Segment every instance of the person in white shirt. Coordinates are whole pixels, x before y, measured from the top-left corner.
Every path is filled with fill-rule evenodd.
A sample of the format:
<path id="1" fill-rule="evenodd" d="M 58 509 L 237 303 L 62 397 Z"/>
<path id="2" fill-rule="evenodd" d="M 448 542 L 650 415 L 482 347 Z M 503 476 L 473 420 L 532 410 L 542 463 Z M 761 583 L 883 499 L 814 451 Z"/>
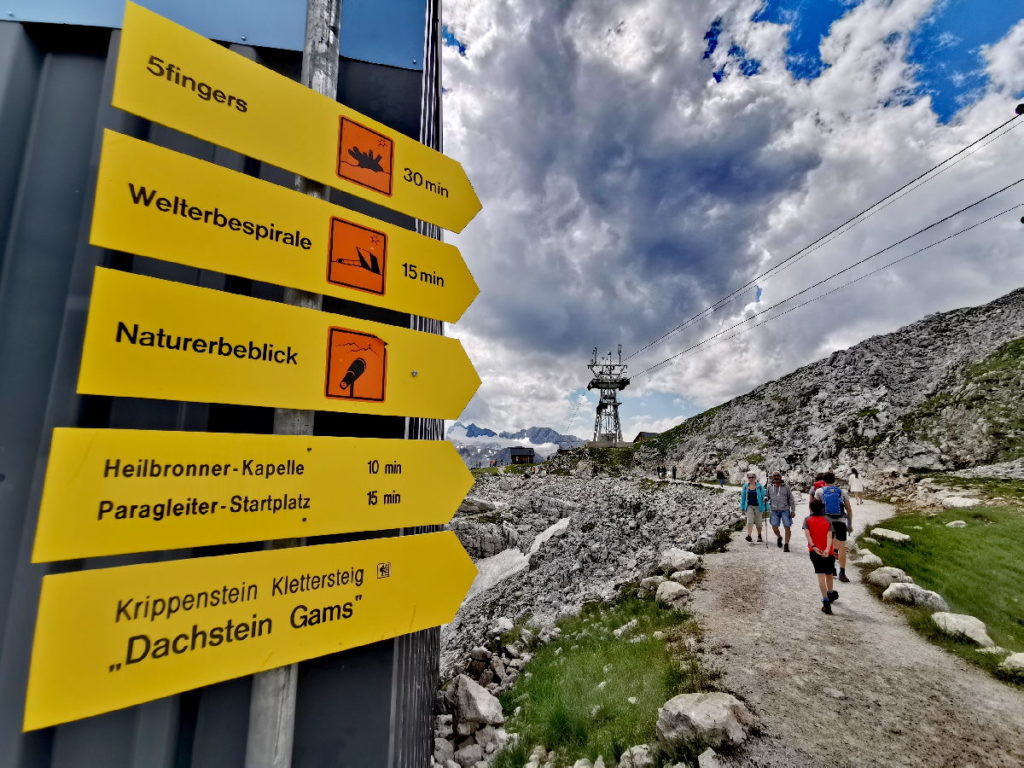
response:
<path id="1" fill-rule="evenodd" d="M 858 504 L 863 504 L 864 481 L 860 477 L 858 471 L 854 468 L 851 472 L 848 482 L 850 493 L 856 497 Z"/>

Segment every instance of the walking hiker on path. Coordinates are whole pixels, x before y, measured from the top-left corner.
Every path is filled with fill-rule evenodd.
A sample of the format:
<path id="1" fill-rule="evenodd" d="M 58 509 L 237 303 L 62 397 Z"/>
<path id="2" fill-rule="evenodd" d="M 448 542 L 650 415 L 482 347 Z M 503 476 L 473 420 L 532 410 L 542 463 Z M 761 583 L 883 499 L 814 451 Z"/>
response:
<path id="1" fill-rule="evenodd" d="M 831 471 L 823 474 L 825 485 L 814 492 L 814 498 L 823 502 L 825 509 L 825 517 L 831 522 L 834 540 L 838 554 L 839 570 L 839 580 L 843 582 L 850 582 L 845 572 L 847 556 L 847 542 L 848 531 L 852 530 L 852 507 L 848 493 L 835 485 L 835 474 Z"/>
<path id="2" fill-rule="evenodd" d="M 674 466 L 671 469 L 672 479 L 674 482 L 677 478 L 677 468 L 678 467 Z"/>
<path id="3" fill-rule="evenodd" d="M 824 473 L 818 473 L 815 477 L 814 481 L 809 492 L 808 499 L 809 502 L 813 501 L 817 490 L 825 485 L 824 477 Z"/>
<path id="4" fill-rule="evenodd" d="M 720 486 L 724 486 L 726 479 L 726 475 L 722 469 L 718 469 L 716 472 L 716 479 Z"/>
<path id="5" fill-rule="evenodd" d="M 770 522 L 773 532 L 777 538 L 777 546 L 784 548 L 785 553 L 790 551 L 791 530 L 795 513 L 795 499 L 788 485 L 784 482 L 780 472 L 774 472 L 767 490 L 770 513 Z M 785 541 L 779 529 L 780 522 L 785 530 Z"/>
<path id="6" fill-rule="evenodd" d="M 822 598 L 822 612 L 832 614 L 831 604 L 838 599 L 839 593 L 833 589 L 833 578 L 835 571 L 835 559 L 834 536 L 831 524 L 825 515 L 825 506 L 823 502 L 812 498 L 810 515 L 804 520 L 803 527 L 806 535 L 810 557 L 818 582 Z"/>
<path id="7" fill-rule="evenodd" d="M 765 487 L 757 481 L 756 473 L 750 472 L 747 476 L 747 482 L 741 487 L 740 502 L 740 509 L 745 512 L 747 524 L 746 531 L 746 542 L 752 542 L 751 533 L 755 526 L 757 530 L 757 541 L 762 543 L 762 523 L 766 506 Z"/>
<path id="8" fill-rule="evenodd" d="M 851 470 L 851 474 L 848 481 L 850 493 L 855 496 L 859 504 L 863 504 L 863 497 L 864 485 L 863 481 L 860 477 L 858 472 L 855 468 Z"/>

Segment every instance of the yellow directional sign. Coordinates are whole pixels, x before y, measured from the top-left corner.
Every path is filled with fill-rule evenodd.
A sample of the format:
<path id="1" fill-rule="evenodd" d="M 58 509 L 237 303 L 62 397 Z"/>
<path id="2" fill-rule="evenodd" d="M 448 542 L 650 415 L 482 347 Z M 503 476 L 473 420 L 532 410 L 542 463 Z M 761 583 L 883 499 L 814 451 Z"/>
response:
<path id="1" fill-rule="evenodd" d="M 43 580 L 25 708 L 24 730 L 36 729 L 102 713 L 206 685 L 440 625 L 452 620 L 477 571 L 456 537 L 450 532 L 293 548 L 47 575 Z"/>
<path id="2" fill-rule="evenodd" d="M 108 130 L 104 135 L 90 242 L 95 245 L 449 321 L 456 322 L 480 291 L 455 247 L 300 193 Z"/>
<path id="3" fill-rule="evenodd" d="M 129 1 L 126 10 L 113 94 L 113 106 L 275 165 L 390 208 L 459 232 L 480 210 L 480 202 L 459 163 L 354 110 L 344 106 Z"/>
<path id="4" fill-rule="evenodd" d="M 54 431 L 32 562 L 91 557 L 145 551 L 447 523 L 474 480 L 450 442 L 104 429 L 60 429 Z"/>
<path id="5" fill-rule="evenodd" d="M 96 268 L 78 383 L 78 393 L 447 419 L 457 418 L 481 382 L 458 340 L 398 327 L 101 268 Z"/>

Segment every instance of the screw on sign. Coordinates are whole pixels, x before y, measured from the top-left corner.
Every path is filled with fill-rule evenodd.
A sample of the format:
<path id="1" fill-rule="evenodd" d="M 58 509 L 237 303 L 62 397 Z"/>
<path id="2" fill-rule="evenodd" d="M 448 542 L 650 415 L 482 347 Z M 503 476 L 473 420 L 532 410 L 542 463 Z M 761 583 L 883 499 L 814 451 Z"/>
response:
<path id="1" fill-rule="evenodd" d="M 346 117 L 341 117 L 339 145 L 338 176 L 390 196 L 392 187 L 393 140 Z"/>
<path id="2" fill-rule="evenodd" d="M 386 368 L 387 359 L 385 342 L 376 336 L 341 328 L 334 327 L 329 329 L 328 350 L 328 367 L 326 381 L 326 397 L 374 401 L 385 400 Z"/>
<path id="3" fill-rule="evenodd" d="M 327 280 L 333 284 L 346 286 L 381 295 L 385 293 L 387 234 L 335 217 L 331 221 L 329 260 Z"/>

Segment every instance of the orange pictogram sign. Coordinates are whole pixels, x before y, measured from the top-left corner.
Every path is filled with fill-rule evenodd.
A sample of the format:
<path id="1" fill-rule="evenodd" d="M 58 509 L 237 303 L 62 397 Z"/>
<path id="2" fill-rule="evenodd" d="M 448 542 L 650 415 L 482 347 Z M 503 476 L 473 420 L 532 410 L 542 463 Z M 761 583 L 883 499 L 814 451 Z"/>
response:
<path id="1" fill-rule="evenodd" d="M 386 342 L 373 335 L 332 326 L 329 330 L 328 341 L 327 370 L 325 385 L 325 395 L 330 398 L 369 401 L 383 401 L 385 397 L 386 369 Z"/>
<path id="2" fill-rule="evenodd" d="M 390 196 L 392 192 L 393 140 L 343 116 L 341 120 L 337 173 L 340 177 Z"/>
<path id="3" fill-rule="evenodd" d="M 387 234 L 337 218 L 331 218 L 331 225 L 327 281 L 332 284 L 346 286 L 381 295 L 385 293 Z"/>

